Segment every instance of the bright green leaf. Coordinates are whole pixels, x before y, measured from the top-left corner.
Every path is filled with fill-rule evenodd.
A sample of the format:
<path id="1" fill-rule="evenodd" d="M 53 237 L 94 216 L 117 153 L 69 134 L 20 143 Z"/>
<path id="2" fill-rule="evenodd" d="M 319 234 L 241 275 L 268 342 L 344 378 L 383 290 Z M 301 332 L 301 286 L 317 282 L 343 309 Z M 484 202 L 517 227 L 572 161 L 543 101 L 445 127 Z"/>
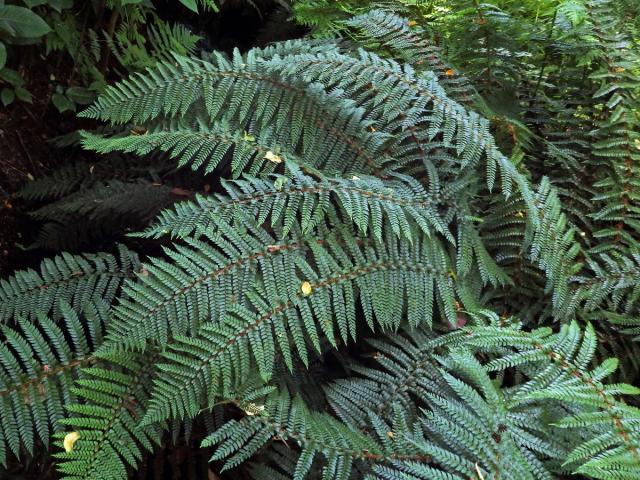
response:
<path id="1" fill-rule="evenodd" d="M 13 37 L 20 38 L 38 38 L 48 33 L 52 30 L 47 23 L 39 16 L 27 8 L 13 5 L 6 5 L 0 8 L 0 28 Z"/>
<path id="2" fill-rule="evenodd" d="M 185 6 L 191 10 L 196 13 L 198 13 L 198 9 L 197 5 L 196 0 L 180 0 L 181 3 Z"/>

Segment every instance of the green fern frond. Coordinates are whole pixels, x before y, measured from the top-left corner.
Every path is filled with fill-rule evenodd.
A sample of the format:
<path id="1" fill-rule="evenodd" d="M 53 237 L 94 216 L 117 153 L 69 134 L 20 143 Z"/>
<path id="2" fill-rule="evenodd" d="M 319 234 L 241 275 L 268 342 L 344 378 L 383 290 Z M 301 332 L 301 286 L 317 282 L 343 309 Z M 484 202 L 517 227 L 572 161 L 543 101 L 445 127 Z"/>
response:
<path id="1" fill-rule="evenodd" d="M 425 32 L 418 27 L 409 27 L 407 20 L 386 10 L 374 9 L 366 13 L 354 17 L 345 22 L 346 25 L 356 30 L 356 39 L 365 46 L 375 45 L 390 50 L 393 58 L 400 58 L 419 70 L 427 70 L 435 73 L 440 83 L 451 97 L 467 105 L 475 95 L 473 88 L 467 79 L 449 65 L 443 61 L 441 50 L 426 39 Z"/>
<path id="2" fill-rule="evenodd" d="M 301 450 L 293 475 L 294 480 L 305 479 L 316 456 L 323 456 L 326 462 L 322 478 L 348 480 L 354 462 L 381 463 L 400 457 L 410 458 L 413 452 L 403 445 L 402 453 L 395 451 L 388 438 L 386 442 L 378 441 L 353 430 L 326 414 L 310 411 L 299 397 L 291 398 L 287 392 L 272 394 L 263 405 L 240 406 L 245 409 L 246 415 L 243 419 L 230 421 L 202 442 L 202 446 L 218 446 L 211 460 L 219 460 L 227 458 L 223 469 L 229 469 L 247 460 L 266 444 L 274 438 L 295 443 Z"/>
<path id="3" fill-rule="evenodd" d="M 638 388 L 623 384 L 604 385 L 603 380 L 617 369 L 617 360 L 609 358 L 593 369 L 589 368 L 597 346 L 596 333 L 590 324 L 583 333 L 575 322 L 563 327 L 559 333 L 553 335 L 549 329 L 541 329 L 531 332 L 524 332 L 514 329 L 508 334 L 504 328 L 488 327 L 474 327 L 470 336 L 461 332 L 450 335 L 450 340 L 471 345 L 483 350 L 507 347 L 508 350 L 486 364 L 484 368 L 489 372 L 503 371 L 507 368 L 520 368 L 530 378 L 511 394 L 509 401 L 515 405 L 525 405 L 532 401 L 556 401 L 576 407 L 577 411 L 556 420 L 557 425 L 564 428 L 586 428 L 587 440 L 574 445 L 566 460 L 567 465 L 575 462 L 577 470 L 595 474 L 596 478 L 608 478 L 597 472 L 599 468 L 612 472 L 619 470 L 619 478 L 630 479 L 637 475 L 639 462 L 630 467 L 629 458 L 640 458 L 639 440 L 640 436 L 639 410 L 618 399 L 620 395 L 636 395 L 640 392 Z"/>
<path id="4" fill-rule="evenodd" d="M 101 342 L 107 311 L 103 303 L 87 304 L 82 311 L 83 322 L 62 298 L 58 303 L 63 319 L 58 324 L 42 314 L 37 314 L 37 321 L 30 322 L 18 316 L 16 329 L 2 326 L 2 342 L 0 352 L 0 463 L 6 467 L 8 450 L 20 459 L 26 451 L 29 455 L 34 455 L 34 446 L 38 440 L 47 448 L 53 433 L 61 431 L 59 421 L 66 417 L 65 406 L 76 399 L 73 389 L 73 381 L 81 375 L 81 368 L 88 366 L 96 360 L 91 353 Z"/>
<path id="5" fill-rule="evenodd" d="M 363 119 L 363 111 L 341 97 L 340 92 L 327 93 L 317 85 L 309 85 L 294 78 L 287 84 L 279 73 L 265 70 L 259 50 L 253 50 L 243 57 L 236 51 L 231 61 L 219 53 L 212 54 L 209 61 L 176 57 L 175 63 L 161 62 L 153 69 L 148 69 L 147 74 L 134 76 L 115 87 L 111 87 L 82 115 L 109 121 L 117 125 L 132 121 L 139 124 L 162 117 L 166 119 L 182 116 L 191 111 L 206 111 L 212 120 L 224 119 L 236 126 L 236 130 L 249 132 L 269 130 L 275 133 L 281 144 L 296 146 L 304 145 L 305 153 L 331 170 L 369 171 L 376 166 L 377 158 L 391 160 L 383 153 L 386 136 L 366 131 L 369 122 Z M 325 137 L 335 144 L 333 155 L 327 156 Z M 313 149 L 323 148 L 323 155 L 313 155 Z"/>
<path id="6" fill-rule="evenodd" d="M 567 301 L 566 308 L 569 312 L 579 309 L 589 312 L 610 308 L 631 314 L 637 313 L 640 308 L 640 285 L 637 280 L 640 274 L 640 254 L 622 255 L 614 252 L 587 257 L 585 262 L 586 270 L 571 278 L 573 288 Z"/>
<path id="7" fill-rule="evenodd" d="M 57 202 L 52 203 L 38 209 L 30 214 L 37 220 L 52 221 L 64 224 L 66 218 L 78 218 L 78 216 L 94 221 L 99 220 L 105 221 L 110 215 L 116 215 L 122 218 L 130 216 L 148 220 L 164 205 L 169 204 L 171 189 L 168 185 L 159 185 L 148 182 L 123 182 L 115 180 L 99 184 L 93 185 L 90 190 L 77 192 Z"/>
<path id="8" fill-rule="evenodd" d="M 417 411 L 414 398 L 426 398 L 427 394 L 445 391 L 447 386 L 443 381 L 434 358 L 434 352 L 431 347 L 430 336 L 418 329 L 414 329 L 404 334 L 387 338 L 383 341 L 375 340 L 368 341 L 375 351 L 373 358 L 376 363 L 375 367 L 366 367 L 356 363 L 351 367 L 353 374 L 352 378 L 335 381 L 325 388 L 325 393 L 332 409 L 345 424 L 360 430 L 369 429 L 371 413 L 389 422 L 397 410 L 401 410 L 405 416 L 416 415 Z"/>
<path id="9" fill-rule="evenodd" d="M 88 162 L 80 161 L 64 165 L 60 168 L 53 171 L 51 175 L 40 178 L 26 184 L 19 192 L 20 197 L 29 200 L 40 200 L 60 198 L 70 193 L 85 182 L 91 166 Z"/>
<path id="10" fill-rule="evenodd" d="M 171 157 L 178 160 L 178 167 L 188 165 L 194 170 L 204 167 L 205 174 L 213 171 L 229 153 L 232 172 L 236 177 L 248 167 L 247 173 L 254 174 L 273 171 L 277 164 L 265 158 L 268 152 L 286 159 L 296 161 L 296 155 L 288 152 L 264 131 L 257 137 L 245 131 L 233 130 L 229 123 L 221 122 L 206 125 L 200 119 L 196 128 L 180 127 L 176 129 L 135 135 L 105 137 L 82 131 L 82 143 L 85 148 L 100 153 L 109 153 L 115 151 L 145 155 L 155 151 L 169 152 Z"/>
<path id="11" fill-rule="evenodd" d="M 269 224 L 280 231 L 283 237 L 295 230 L 307 235 L 319 227 L 329 224 L 354 222 L 362 234 L 367 235 L 370 231 L 378 241 L 387 229 L 411 242 L 416 227 L 428 236 L 439 233 L 455 244 L 447 224 L 456 208 L 439 195 L 429 195 L 419 183 L 407 176 L 393 175 L 387 180 L 364 176 L 347 179 L 326 177 L 320 173 L 313 172 L 313 176 L 303 174 L 296 165 L 287 163 L 291 174 L 287 176 L 278 176 L 273 179 L 247 177 L 241 180 L 221 183 L 228 196 L 217 195 L 210 197 L 198 196 L 195 202 L 182 202 L 173 209 L 162 212 L 156 224 L 145 231 L 142 236 L 156 238 L 162 235 L 181 237 L 194 233 L 196 229 L 205 230 L 212 227 L 220 220 L 231 222 L 238 209 L 242 215 L 254 216 L 258 225 Z"/>
<path id="12" fill-rule="evenodd" d="M 455 291 L 443 252 L 430 241 L 409 246 L 387 237 L 386 242 L 360 246 L 356 239 L 345 233 L 339 241 L 329 239 L 321 244 L 307 244 L 313 260 L 296 259 L 296 268 L 288 271 L 284 268 L 276 276 L 276 283 L 257 284 L 246 296 L 249 306 L 232 305 L 225 316 L 217 322 L 205 324 L 194 338 L 181 337 L 172 342 L 164 355 L 168 363 L 159 365 L 160 373 L 145 421 L 154 422 L 170 417 L 192 416 L 199 410 L 206 392 L 216 385 L 238 379 L 256 367 L 265 380 L 272 376 L 277 353 L 291 370 L 294 352 L 308 365 L 309 350 L 320 351 L 319 339 L 322 334 L 335 348 L 339 337 L 345 342 L 350 338 L 356 338 L 355 303 L 356 298 L 372 331 L 377 326 L 385 330 L 397 330 L 403 317 L 412 325 L 430 324 L 436 304 L 451 324 L 456 322 Z M 409 296 L 404 292 L 414 292 Z"/>
<path id="13" fill-rule="evenodd" d="M 426 154 L 432 149 L 429 145 L 438 135 L 442 135 L 442 141 L 436 145 L 451 149 L 461 168 L 477 167 L 482 158 L 486 163 L 488 188 L 493 188 L 498 169 L 501 173 L 502 189 L 506 197 L 511 194 L 515 182 L 532 214 L 536 211 L 531 190 L 528 183 L 511 162 L 499 150 L 489 130 L 488 122 L 475 113 L 467 111 L 462 105 L 448 98 L 435 77 L 429 78 L 416 75 L 414 70 L 408 65 L 403 66 L 391 60 L 382 59 L 374 54 L 360 50 L 357 56 L 332 53 L 312 55 L 295 55 L 267 61 L 268 68 L 288 75 L 293 78 L 304 78 L 310 82 L 320 82 L 330 88 L 341 88 L 352 98 L 360 99 L 360 107 L 372 112 L 384 119 L 387 127 L 404 128 L 405 132 L 397 142 L 405 141 L 418 145 L 416 157 L 426 163 L 431 163 Z M 366 95 L 358 95 L 362 88 L 371 91 Z"/>
<path id="14" fill-rule="evenodd" d="M 41 264 L 39 273 L 32 269 L 16 272 L 12 277 L 0 280 L 0 321 L 5 321 L 17 317 L 32 317 L 38 312 L 45 314 L 52 312 L 54 316 L 58 316 L 61 302 L 67 302 L 74 310 L 78 310 L 85 304 L 96 298 L 100 298 L 107 304 L 113 301 L 121 285 L 126 278 L 131 278 L 140 267 L 137 255 L 120 244 L 118 256 L 104 253 L 91 255 L 73 255 L 65 253 L 52 259 L 46 259 Z"/>
<path id="15" fill-rule="evenodd" d="M 122 354 L 110 359 L 112 363 L 106 367 L 95 367 L 83 370 L 83 376 L 72 389 L 73 394 L 84 401 L 66 406 L 71 416 L 59 423 L 70 428 L 79 435 L 71 450 L 55 454 L 59 460 L 58 471 L 68 480 L 90 479 L 122 480 L 127 478 L 127 465 L 135 466 L 141 459 L 143 450 L 152 450 L 154 444 L 159 444 L 161 429 L 156 426 L 139 427 L 139 421 L 144 412 L 145 402 L 151 383 L 148 373 L 153 362 L 151 356 L 128 354 Z M 61 433 L 57 437 L 61 439 L 66 435 Z"/>
<path id="16" fill-rule="evenodd" d="M 267 272 L 290 272 L 294 270 L 297 259 L 307 247 L 303 241 L 279 239 L 247 222 L 231 226 L 220 220 L 217 224 L 217 231 L 209 236 L 205 234 L 205 239 L 185 239 L 186 245 L 176 245 L 174 249 L 166 251 L 170 261 L 152 259 L 144 268 L 144 274 L 139 276 L 137 282 L 128 282 L 123 289 L 124 297 L 114 309 L 114 320 L 110 325 L 103 352 L 115 347 L 143 348 L 149 339 L 154 339 L 164 345 L 170 336 L 196 332 L 202 323 L 218 320 L 223 316 L 229 302 L 233 302 L 233 292 L 246 292 L 258 276 L 257 269 Z M 279 278 L 265 277 L 266 282 L 279 282 Z"/>

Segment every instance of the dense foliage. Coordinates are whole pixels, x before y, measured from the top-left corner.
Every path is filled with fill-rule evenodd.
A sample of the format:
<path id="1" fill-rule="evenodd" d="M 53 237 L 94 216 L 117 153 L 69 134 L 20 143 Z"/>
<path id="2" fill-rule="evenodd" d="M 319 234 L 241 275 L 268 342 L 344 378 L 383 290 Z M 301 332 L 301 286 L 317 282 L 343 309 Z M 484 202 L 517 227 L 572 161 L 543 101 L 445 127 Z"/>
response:
<path id="1" fill-rule="evenodd" d="M 78 116 L 97 125 L 77 134 L 83 148 L 103 159 L 71 163 L 26 185 L 17 195 L 39 206 L 33 215 L 44 223 L 36 244 L 56 250 L 101 245 L 105 253 L 63 253 L 0 281 L 0 462 L 53 456 L 60 479 L 118 479 L 131 475 L 154 449 L 193 438 L 211 454 L 211 475 L 258 479 L 471 479 L 640 478 L 640 362 L 640 55 L 635 3 L 609 0 L 473 1 L 346 1 L 303 0 L 290 5 L 292 18 L 310 27 L 309 36 L 242 51 L 196 51 L 196 40 L 179 26 L 161 23 L 167 44 L 149 51 L 131 75 L 105 88 Z"/>

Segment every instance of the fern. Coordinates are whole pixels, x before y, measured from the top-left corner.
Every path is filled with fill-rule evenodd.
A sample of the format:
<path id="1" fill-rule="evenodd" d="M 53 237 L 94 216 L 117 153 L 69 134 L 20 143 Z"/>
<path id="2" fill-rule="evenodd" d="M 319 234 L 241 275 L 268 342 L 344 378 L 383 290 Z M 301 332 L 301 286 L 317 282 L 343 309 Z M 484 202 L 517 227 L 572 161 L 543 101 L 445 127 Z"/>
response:
<path id="1" fill-rule="evenodd" d="M 187 179 L 198 195 L 165 209 L 152 224 L 131 235 L 151 254 L 142 266 L 105 255 L 76 257 L 66 254 L 44 265 L 42 274 L 23 271 L 1 285 L 4 346 L 0 379 L 11 394 L 0 412 L 5 451 L 34 453 L 55 431 L 66 451 L 55 455 L 60 473 L 74 479 L 126 478 L 170 430 L 173 438 L 196 438 L 214 453 L 211 461 L 241 478 L 432 479 L 503 478 L 549 480 L 575 474 L 596 478 L 636 479 L 640 430 L 636 389 L 637 363 L 629 360 L 619 373 L 611 354 L 633 356 L 638 350 L 637 234 L 634 178 L 636 105 L 635 59 L 628 49 L 626 63 L 611 47 L 626 36 L 608 31 L 620 13 L 603 0 L 542 5 L 464 2 L 383 2 L 370 12 L 368 2 L 345 0 L 335 5 L 364 15 L 328 14 L 325 27 L 352 35 L 352 41 L 298 40 L 233 53 L 158 55 L 158 63 L 108 88 L 82 115 L 108 124 L 98 131 L 80 134 L 86 150 L 141 156 L 136 171 L 83 177 L 84 164 L 26 188 L 25 198 L 56 200 L 35 213 L 56 223 L 79 214 L 102 221 L 105 211 L 136 212 L 144 224 L 167 193 L 191 194 L 168 183 L 170 178 Z M 69 373 L 51 391 L 68 399 L 64 412 L 41 416 L 46 400 L 33 389 L 49 381 L 31 355 Z M 155 188 L 161 178 L 163 195 L 129 206 L 108 195 L 116 188 Z M 49 345 L 72 344 L 78 353 L 64 357 Z M 306 6 L 334 11 L 328 2 L 304 1 Z M 411 12 L 410 22 L 389 11 Z M 29 389 L 25 402 L 12 393 Z"/>
<path id="2" fill-rule="evenodd" d="M 203 441 L 203 446 L 218 446 L 211 460 L 216 460 L 230 457 L 225 461 L 224 469 L 231 468 L 245 461 L 272 438 L 276 437 L 284 441 L 292 441 L 302 449 L 292 477 L 298 479 L 306 478 L 316 456 L 321 455 L 326 459 L 326 465 L 323 470 L 323 478 L 347 479 L 353 462 L 360 461 L 378 463 L 402 457 L 411 457 L 413 453 L 416 458 L 421 458 L 420 454 L 398 448 L 396 453 L 390 442 L 383 443 L 351 430 L 328 415 L 310 411 L 299 398 L 290 398 L 287 393 L 272 394 L 263 405 L 252 404 L 244 407 L 247 415 L 242 420 L 229 422 Z M 338 439 L 333 443 L 326 443 L 327 438 Z"/>
<path id="3" fill-rule="evenodd" d="M 443 252 L 430 243 L 416 244 L 409 249 L 394 242 L 361 247 L 347 234 L 342 239 L 345 245 L 326 239 L 322 245 L 312 244 L 308 246 L 315 262 L 300 263 L 297 269 L 278 268 L 275 283 L 256 284 L 247 299 L 251 308 L 235 306 L 217 323 L 203 325 L 195 339 L 179 338 L 172 342 L 166 357 L 170 362 L 159 367 L 161 372 L 147 417 L 147 421 L 157 421 L 172 415 L 181 417 L 192 415 L 199 409 L 202 395 L 219 382 L 225 384 L 231 380 L 243 377 L 252 367 L 254 360 L 262 377 L 266 380 L 272 376 L 276 351 L 280 351 L 287 366 L 292 369 L 292 348 L 306 364 L 309 348 L 304 340 L 307 336 L 314 349 L 320 351 L 319 332 L 335 346 L 339 335 L 344 341 L 357 335 L 353 299 L 358 298 L 370 328 L 376 323 L 386 329 L 399 327 L 400 312 L 406 310 L 409 323 L 413 325 L 431 321 L 436 301 L 451 323 L 455 322 L 455 293 L 450 281 Z M 425 303 L 419 305 L 415 298 L 397 294 L 406 289 L 418 292 Z M 378 289 L 374 297 L 370 288 L 373 284 L 391 286 L 387 291 Z M 327 269 L 332 264 L 342 273 L 331 275 Z M 132 345 L 132 339 L 124 337 L 120 343 Z M 329 321 L 331 312 L 335 312 L 335 321 Z"/>
<path id="4" fill-rule="evenodd" d="M 32 269 L 16 272 L 14 276 L 0 282 L 0 319 L 4 322 L 14 317 L 33 317 L 36 313 L 45 314 L 52 312 L 54 316 L 60 316 L 60 304 L 65 302 L 77 310 L 94 299 L 101 299 L 107 304 L 111 303 L 119 291 L 124 279 L 132 277 L 140 268 L 137 255 L 121 245 L 117 257 L 110 254 L 82 255 L 75 256 L 66 253 L 52 259 L 43 260 L 39 273 Z"/>
<path id="5" fill-rule="evenodd" d="M 60 421 L 66 416 L 65 406 L 77 400 L 72 383 L 81 375 L 81 368 L 88 366 L 96 360 L 92 355 L 93 350 L 101 343 L 107 312 L 103 302 L 85 305 L 82 310 L 84 323 L 68 303 L 60 299 L 59 307 L 63 320 L 57 323 L 39 313 L 36 321 L 31 322 L 18 317 L 16 328 L 2 327 L 2 344 L 0 348 L 0 431 L 0 462 L 6 467 L 8 451 L 21 458 L 25 452 L 33 457 L 38 441 L 48 448 L 53 434 L 61 431 Z"/>
<path id="6" fill-rule="evenodd" d="M 121 355 L 112 359 L 108 368 L 94 367 L 83 372 L 84 378 L 77 381 L 72 391 L 76 397 L 84 399 L 84 403 L 73 404 L 67 407 L 71 416 L 60 423 L 73 429 L 79 436 L 71 451 L 54 454 L 65 462 L 60 464 L 60 472 L 70 479 L 91 478 L 117 479 L 126 477 L 127 465 L 135 465 L 141 460 L 142 448 L 149 450 L 160 441 L 160 429 L 156 427 L 140 428 L 138 424 L 144 404 L 144 397 L 150 386 L 149 379 L 144 370 L 151 362 L 135 355 Z"/>
<path id="7" fill-rule="evenodd" d="M 341 216 L 354 222 L 364 236 L 370 231 L 376 240 L 381 240 L 384 231 L 390 230 L 396 235 L 411 240 L 415 234 L 411 227 L 417 227 L 428 236 L 439 233 L 455 244 L 445 219 L 451 218 L 455 207 L 447 205 L 446 200 L 437 195 L 430 197 L 420 184 L 405 176 L 399 175 L 390 175 L 391 179 L 383 181 L 375 177 L 325 178 L 320 174 L 305 175 L 294 165 L 288 164 L 292 176 L 277 176 L 273 180 L 250 177 L 242 180 L 222 183 L 229 197 L 220 196 L 216 198 L 200 196 L 193 202 L 179 204 L 175 212 L 170 210 L 162 212 L 158 221 L 143 234 L 151 238 L 166 234 L 182 237 L 193 233 L 196 228 L 202 229 L 213 228 L 220 219 L 233 219 L 238 213 L 256 217 L 258 226 L 269 223 L 271 227 L 281 226 L 281 236 L 286 237 L 291 231 L 299 231 L 306 234 L 336 218 Z M 446 212 L 443 219 L 440 210 Z"/>
<path id="8" fill-rule="evenodd" d="M 354 17 L 346 22 L 347 26 L 356 29 L 358 41 L 365 45 L 376 45 L 391 50 L 393 58 L 400 58 L 419 70 L 426 70 L 436 74 L 439 82 L 451 97 L 464 103 L 471 103 L 471 99 L 475 94 L 468 80 L 443 60 L 441 50 L 425 39 L 425 33 L 421 29 L 409 26 L 407 20 L 403 18 L 386 11 L 374 9 L 365 14 Z"/>

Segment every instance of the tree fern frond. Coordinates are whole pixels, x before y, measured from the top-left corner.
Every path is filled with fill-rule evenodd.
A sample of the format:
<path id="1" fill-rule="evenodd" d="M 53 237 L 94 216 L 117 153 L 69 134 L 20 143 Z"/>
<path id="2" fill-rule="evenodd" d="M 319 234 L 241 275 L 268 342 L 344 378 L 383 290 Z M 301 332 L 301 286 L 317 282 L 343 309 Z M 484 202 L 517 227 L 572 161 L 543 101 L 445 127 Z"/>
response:
<path id="1" fill-rule="evenodd" d="M 75 256 L 65 253 L 52 259 L 46 259 L 41 264 L 39 273 L 31 269 L 17 272 L 6 280 L 0 280 L 0 321 L 6 321 L 13 317 L 31 317 L 37 312 L 45 314 L 52 311 L 55 316 L 59 315 L 58 309 L 61 302 L 68 302 L 76 311 L 94 298 L 101 298 L 106 303 L 110 303 L 115 297 L 124 279 L 132 277 L 140 267 L 137 255 L 120 244 L 118 257 L 110 254 L 80 255 Z"/>
<path id="2" fill-rule="evenodd" d="M 328 415 L 309 410 L 299 397 L 291 398 L 287 392 L 273 394 L 267 399 L 264 405 L 252 406 L 253 410 L 246 409 L 247 415 L 239 421 L 232 420 L 203 441 L 203 446 L 218 446 L 211 460 L 218 460 L 227 458 L 224 469 L 231 468 L 247 460 L 274 437 L 284 441 L 294 442 L 302 450 L 295 468 L 293 479 L 305 479 L 315 458 L 321 455 L 326 461 L 323 478 L 348 480 L 354 462 L 381 463 L 400 457 L 411 458 L 414 453 L 403 446 L 402 450 L 395 451 L 389 440 L 385 443 L 352 430 Z"/>
<path id="3" fill-rule="evenodd" d="M 127 478 L 127 465 L 135 466 L 141 459 L 143 449 L 150 450 L 160 441 L 160 428 L 156 426 L 139 427 L 139 420 L 143 413 L 150 384 L 150 379 L 147 373 L 153 363 L 148 356 L 130 354 L 123 354 L 110 359 L 113 363 L 107 367 L 94 367 L 83 371 L 83 379 L 78 380 L 72 390 L 75 396 L 83 399 L 84 403 L 76 403 L 66 406 L 72 416 L 59 422 L 73 429 L 79 436 L 72 449 L 55 455 L 59 459 L 58 470 L 67 479 L 96 479 L 119 480 Z M 62 439 L 64 433 L 57 436 Z"/>
<path id="4" fill-rule="evenodd" d="M 285 83 L 280 73 L 265 70 L 259 51 L 253 50 L 243 57 L 237 51 L 231 61 L 217 53 L 212 54 L 209 62 L 176 57 L 176 63 L 161 62 L 153 69 L 148 69 L 147 74 L 134 76 L 115 87 L 109 87 L 93 106 L 84 112 L 85 116 L 107 120 L 115 124 L 123 124 L 132 121 L 141 124 L 162 117 L 168 119 L 184 115 L 194 109 L 207 112 L 211 120 L 223 119 L 234 124 L 238 130 L 248 132 L 270 130 L 280 138 L 280 143 L 295 146 L 302 145 L 309 156 L 332 170 L 361 172 L 379 168 L 378 158 L 392 160 L 382 152 L 387 136 L 366 130 L 370 123 L 363 118 L 363 110 L 355 107 L 352 101 L 344 99 L 339 90 L 327 93 L 318 85 L 309 85 L 294 78 Z M 314 155 L 312 150 L 322 148 L 323 155 Z M 329 157 L 327 149 L 330 145 L 334 151 Z"/>
<path id="5" fill-rule="evenodd" d="M 393 175 L 387 180 L 364 176 L 348 179 L 326 177 L 319 173 L 314 173 L 313 177 L 302 173 L 295 164 L 287 164 L 292 172 L 290 176 L 279 176 L 272 179 L 247 177 L 241 180 L 222 182 L 228 196 L 217 195 L 210 197 L 198 196 L 194 202 L 176 204 L 175 210 L 162 211 L 156 224 L 146 230 L 141 236 L 156 238 L 168 234 L 175 238 L 192 234 L 197 229 L 206 229 L 214 226 L 220 219 L 230 221 L 238 210 L 244 215 L 255 217 L 258 225 L 269 223 L 271 227 L 281 226 L 282 237 L 293 231 L 301 231 L 304 235 L 342 216 L 346 222 L 353 221 L 364 236 L 370 231 L 376 239 L 381 240 L 384 230 L 389 229 L 395 234 L 413 240 L 412 225 L 418 227 L 426 236 L 438 232 L 453 243 L 455 242 L 447 226 L 456 207 L 439 195 L 429 195 L 419 183 L 407 176 Z"/>
<path id="6" fill-rule="evenodd" d="M 390 422 L 397 409 L 402 410 L 404 415 L 408 416 L 417 414 L 414 398 L 425 398 L 428 392 L 433 393 L 446 390 L 446 385 L 442 379 L 434 359 L 429 336 L 417 329 L 403 335 L 393 336 L 383 341 L 369 340 L 370 345 L 376 350 L 372 357 L 376 364 L 374 368 L 363 366 L 357 363 L 351 366 L 353 376 L 347 379 L 335 381 L 324 389 L 332 409 L 345 424 L 362 430 L 370 428 L 370 413 Z"/>
<path id="7" fill-rule="evenodd" d="M 442 146 L 453 150 L 462 168 L 476 167 L 481 159 L 485 159 L 487 171 L 487 186 L 493 187 L 498 168 L 502 175 L 502 188 L 505 195 L 510 196 L 515 182 L 533 215 L 536 211 L 531 190 L 528 183 L 511 162 L 500 152 L 490 131 L 488 122 L 473 112 L 469 112 L 460 104 L 448 98 L 436 78 L 418 77 L 412 68 L 361 50 L 357 56 L 338 54 L 296 55 L 276 59 L 266 62 L 269 69 L 284 73 L 293 78 L 303 77 L 310 82 L 320 82 L 328 88 L 344 90 L 350 97 L 362 99 L 359 106 L 384 118 L 387 124 L 405 127 L 407 138 L 416 138 L 421 142 L 430 143 L 438 134 L 442 135 Z M 366 95 L 358 94 L 362 88 L 369 91 Z M 389 98 L 392 93 L 394 97 L 393 101 Z"/>
<path id="8" fill-rule="evenodd" d="M 94 221 L 99 220 L 105 221 L 109 216 L 116 215 L 121 218 L 129 216 L 147 219 L 151 217 L 160 209 L 170 201 L 171 188 L 167 185 L 160 185 L 149 182 L 124 182 L 113 180 L 100 184 L 93 185 L 89 191 L 80 191 L 63 199 L 40 208 L 30 214 L 38 220 L 46 220 L 64 224 L 66 218 L 74 218 L 83 217 Z"/>
<path id="9" fill-rule="evenodd" d="M 354 17 L 345 22 L 349 27 L 356 29 L 358 41 L 366 46 L 373 43 L 391 50 L 394 58 L 401 58 L 415 68 L 421 70 L 425 69 L 434 72 L 437 76 L 440 83 L 451 97 L 468 105 L 475 93 L 469 81 L 442 60 L 442 54 L 439 48 L 427 40 L 424 32 L 417 27 L 410 28 L 406 19 L 382 9 L 373 9 L 366 13 Z"/>
<path id="10" fill-rule="evenodd" d="M 277 164 L 265 158 L 268 152 L 292 160 L 296 159 L 295 154 L 290 154 L 264 132 L 257 138 L 246 131 L 236 131 L 228 124 L 221 121 L 207 126 L 201 120 L 196 128 L 180 127 L 176 129 L 147 133 L 143 135 L 134 135 L 106 137 L 87 132 L 82 132 L 84 148 L 102 153 L 107 153 L 115 151 L 145 155 L 157 150 L 170 153 L 171 157 L 177 159 L 179 168 L 188 165 L 194 170 L 204 166 L 204 172 L 208 173 L 214 170 L 230 151 L 232 171 L 236 177 L 248 167 L 248 174 L 273 171 Z"/>
<path id="11" fill-rule="evenodd" d="M 484 368 L 489 371 L 500 371 L 514 367 L 521 368 L 531 378 L 513 391 L 509 401 L 513 404 L 524 405 L 532 401 L 553 400 L 578 407 L 578 411 L 558 419 L 556 423 L 563 428 L 587 427 L 588 441 L 575 443 L 565 462 L 577 464 L 577 470 L 596 474 L 596 478 L 607 478 L 598 473 L 599 468 L 612 472 L 619 470 L 620 478 L 631 478 L 638 473 L 640 426 L 640 411 L 615 398 L 622 394 L 638 394 L 640 390 L 629 385 L 621 384 L 605 385 L 602 380 L 616 370 L 618 361 L 609 358 L 593 369 L 588 368 L 593 358 L 597 342 L 595 330 L 589 325 L 583 334 L 575 322 L 564 326 L 559 333 L 551 335 L 550 329 L 540 329 L 529 333 L 514 329 L 508 335 L 504 328 L 488 327 L 474 327 L 471 335 L 465 336 L 463 332 L 450 335 L 451 340 L 475 346 L 483 350 L 506 346 L 508 350 L 499 357 L 487 363 Z M 636 459 L 634 466 L 629 466 L 630 459 Z M 531 366 L 542 366 L 532 370 Z"/>
<path id="12" fill-rule="evenodd" d="M 584 265 L 588 268 L 571 278 L 573 287 L 565 307 L 569 312 L 579 309 L 589 312 L 605 308 L 617 309 L 632 315 L 640 312 L 640 285 L 637 281 L 640 271 L 640 254 L 622 255 L 615 252 L 611 252 L 587 257 Z"/>
<path id="13" fill-rule="evenodd" d="M 81 368 L 88 366 L 96 360 L 91 353 L 101 341 L 107 310 L 103 303 L 86 304 L 82 311 L 84 323 L 62 298 L 58 305 L 64 319 L 57 324 L 42 314 L 37 314 L 37 321 L 31 322 L 18 317 L 16 329 L 2 326 L 2 343 L 0 347 L 0 436 L 0 464 L 7 466 L 7 447 L 18 459 L 23 455 L 22 447 L 30 455 L 34 455 L 34 447 L 38 439 L 47 449 L 52 434 L 61 430 L 58 422 L 66 416 L 65 405 L 76 400 L 73 390 L 73 382 L 80 374 Z"/>
<path id="14" fill-rule="evenodd" d="M 346 342 L 349 337 L 356 338 L 355 301 L 357 297 L 370 329 L 377 325 L 384 330 L 397 330 L 404 316 L 410 325 L 430 324 L 436 303 L 451 323 L 455 322 L 455 295 L 443 253 L 429 241 L 409 246 L 387 238 L 385 243 L 361 246 L 352 237 L 345 235 L 341 242 L 327 241 L 322 244 L 308 244 L 314 263 L 296 259 L 297 268 L 280 274 L 280 284 L 257 285 L 247 296 L 249 306 L 234 305 L 220 321 L 205 324 L 194 338 L 182 337 L 171 343 L 164 357 L 169 362 L 158 366 L 160 373 L 145 421 L 152 422 L 174 417 L 193 416 L 201 406 L 205 393 L 218 384 L 240 378 L 256 366 L 262 377 L 268 379 L 272 375 L 277 351 L 290 370 L 294 351 L 307 365 L 309 349 L 320 351 L 320 333 L 335 347 L 339 337 Z"/>
<path id="15" fill-rule="evenodd" d="M 60 168 L 55 170 L 51 175 L 43 177 L 28 183 L 20 190 L 19 195 L 28 200 L 41 200 L 55 198 L 59 198 L 73 191 L 86 180 L 87 173 L 92 166 L 87 162 L 80 161 L 65 165 Z"/>
<path id="16" fill-rule="evenodd" d="M 103 352 L 115 347 L 143 348 L 148 340 L 153 339 L 164 345 L 170 336 L 196 332 L 201 324 L 217 320 L 223 316 L 229 302 L 233 301 L 233 292 L 243 292 L 250 288 L 257 277 L 256 269 L 271 272 L 283 270 L 288 272 L 295 268 L 295 259 L 306 246 L 300 240 L 281 240 L 247 222 L 231 226 L 220 220 L 214 234 L 204 236 L 208 240 L 185 239 L 186 245 L 165 251 L 171 261 L 153 259 L 145 265 L 144 275 L 139 276 L 137 282 L 128 282 L 123 289 L 125 296 L 114 309 L 114 320 L 110 325 Z"/>

